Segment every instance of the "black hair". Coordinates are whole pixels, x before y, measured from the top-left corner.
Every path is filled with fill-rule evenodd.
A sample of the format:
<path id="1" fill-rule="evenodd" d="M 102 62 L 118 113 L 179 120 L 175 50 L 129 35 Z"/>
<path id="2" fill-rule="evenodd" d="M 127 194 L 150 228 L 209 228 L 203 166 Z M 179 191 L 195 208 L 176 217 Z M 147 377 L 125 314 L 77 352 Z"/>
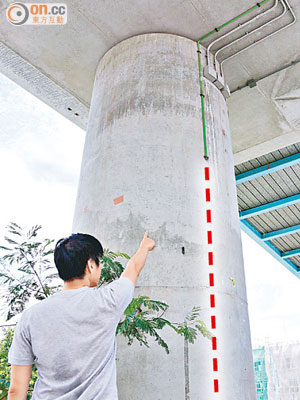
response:
<path id="1" fill-rule="evenodd" d="M 87 261 L 91 258 L 95 261 L 97 266 L 99 266 L 100 262 L 99 258 L 101 258 L 103 254 L 103 249 L 101 243 L 92 235 L 80 233 L 76 233 L 69 236 L 69 237 L 60 239 L 56 244 L 54 252 L 54 261 L 60 278 L 67 281 L 77 278 L 84 278 Z"/>

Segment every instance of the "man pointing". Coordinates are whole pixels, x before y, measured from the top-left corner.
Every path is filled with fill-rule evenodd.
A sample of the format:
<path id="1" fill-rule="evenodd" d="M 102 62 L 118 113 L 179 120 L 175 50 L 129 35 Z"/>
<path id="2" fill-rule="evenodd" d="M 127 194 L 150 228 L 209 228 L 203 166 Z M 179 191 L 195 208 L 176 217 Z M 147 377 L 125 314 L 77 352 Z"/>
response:
<path id="1" fill-rule="evenodd" d="M 23 312 L 15 330 L 13 340 L 8 355 L 8 362 L 11 366 L 11 376 L 8 400 L 25 400 L 32 371 L 32 364 L 37 364 L 38 378 L 34 386 L 32 400 L 117 400 L 116 371 L 115 359 L 116 347 L 115 335 L 117 326 L 124 311 L 132 300 L 137 279 L 145 263 L 148 252 L 154 250 L 155 244 L 146 231 L 137 251 L 128 263 L 120 278 L 103 287 L 97 287 L 101 273 L 101 258 L 104 252 L 101 243 L 92 235 L 77 233 L 58 241 L 55 247 L 54 259 L 60 278 L 64 280 L 63 290 L 31 306 Z"/>

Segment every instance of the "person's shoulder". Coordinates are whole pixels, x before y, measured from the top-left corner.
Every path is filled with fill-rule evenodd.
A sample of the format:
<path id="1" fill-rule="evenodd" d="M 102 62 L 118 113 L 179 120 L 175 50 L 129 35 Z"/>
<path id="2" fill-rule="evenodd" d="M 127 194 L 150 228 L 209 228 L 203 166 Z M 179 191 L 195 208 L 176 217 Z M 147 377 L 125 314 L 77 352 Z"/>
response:
<path id="1" fill-rule="evenodd" d="M 37 300 L 32 304 L 26 307 L 26 309 L 22 311 L 20 318 L 18 321 L 20 322 L 21 321 L 23 326 L 27 327 L 34 321 L 40 320 L 40 316 L 43 316 L 47 314 L 49 310 L 53 309 L 53 303 L 52 303 L 55 297 L 55 296 L 51 295 L 50 296 L 41 300 Z"/>
<path id="2" fill-rule="evenodd" d="M 53 295 L 49 295 L 51 296 L 45 298 L 41 300 L 38 300 L 29 306 L 22 312 L 22 316 L 24 315 L 23 319 L 28 317 L 32 314 L 44 309 L 47 305 L 53 301 Z"/>
<path id="3" fill-rule="evenodd" d="M 22 313 L 22 319 L 25 320 L 29 318 L 31 314 L 36 312 L 36 311 L 40 309 L 42 304 L 45 299 L 43 300 L 36 301 L 38 302 L 32 304 L 25 309 Z"/>
<path id="4" fill-rule="evenodd" d="M 27 326 L 29 323 L 32 313 L 35 312 L 36 308 L 35 306 L 39 305 L 36 303 L 26 307 L 19 315 L 17 321 L 16 319 L 16 323 L 21 325 L 22 326 Z"/>
<path id="5" fill-rule="evenodd" d="M 134 284 L 133 283 L 129 278 L 125 277 L 120 277 L 108 283 L 102 285 L 91 288 L 91 292 L 105 295 L 109 292 L 123 291 L 127 291 L 129 290 L 133 292 L 135 288 Z"/>
<path id="6" fill-rule="evenodd" d="M 134 290 L 135 286 L 131 279 L 127 277 L 123 276 L 122 276 L 117 280 L 121 281 L 122 284 L 132 287 Z"/>
<path id="7" fill-rule="evenodd" d="M 128 287 L 134 289 L 134 285 L 132 281 L 129 278 L 122 276 L 114 280 L 108 284 L 98 287 L 99 289 L 104 288 L 122 287 Z"/>
<path id="8" fill-rule="evenodd" d="M 135 287 L 135 285 L 131 279 L 129 277 L 121 276 L 118 280 L 118 284 L 123 288 L 128 289 L 132 291 L 134 291 Z"/>

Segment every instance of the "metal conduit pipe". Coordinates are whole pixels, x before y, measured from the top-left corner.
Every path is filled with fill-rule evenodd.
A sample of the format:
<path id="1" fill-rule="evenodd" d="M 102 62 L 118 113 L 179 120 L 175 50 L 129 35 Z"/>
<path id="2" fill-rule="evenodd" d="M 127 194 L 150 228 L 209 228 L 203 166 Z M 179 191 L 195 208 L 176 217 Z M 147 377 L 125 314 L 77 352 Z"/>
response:
<path id="1" fill-rule="evenodd" d="M 300 63 L 300 59 L 293 61 L 290 63 L 273 71 L 258 78 L 254 79 L 252 79 L 242 86 L 240 86 L 233 90 L 231 90 L 231 94 L 238 91 L 243 89 L 247 87 L 252 87 L 256 86 L 256 83 L 264 79 L 277 73 L 293 66 L 299 63 Z M 250 82 L 253 83 L 253 86 L 250 86 L 249 84 Z"/>
<path id="2" fill-rule="evenodd" d="M 202 41 L 208 37 L 224 28 L 226 26 L 239 19 L 245 15 L 255 10 L 260 7 L 264 4 L 270 1 L 271 0 L 264 0 L 262 1 L 249 9 L 243 12 L 237 16 L 231 19 L 225 23 L 216 28 L 200 38 L 198 41 Z"/>
<path id="3" fill-rule="evenodd" d="M 220 52 L 234 44 L 242 40 L 252 34 L 258 31 L 268 25 L 275 22 L 277 20 L 281 18 L 285 15 L 287 11 L 287 7 L 283 0 L 279 0 L 283 7 L 282 13 L 269 21 L 255 28 L 251 31 L 250 32 L 246 32 L 242 37 L 238 38 L 217 50 L 214 56 L 214 65 L 216 65 L 217 57 Z"/>
<path id="4" fill-rule="evenodd" d="M 202 121 L 203 138 L 204 144 L 204 157 L 207 161 L 208 159 L 207 145 L 206 134 L 205 108 L 204 100 L 204 96 L 203 80 L 202 82 L 203 76 L 202 72 L 201 53 L 201 42 L 208 37 L 222 29 L 228 25 L 239 19 L 245 15 L 255 10 L 271 0 L 264 0 L 259 3 L 235 17 L 226 22 L 208 33 L 200 38 L 197 42 L 197 49 L 199 65 L 199 70 L 200 92 L 201 99 Z"/>
<path id="5" fill-rule="evenodd" d="M 259 14 L 247 21 L 242 24 L 240 24 L 235 28 L 231 30 L 225 34 L 216 39 L 209 44 L 207 48 L 207 55 L 209 55 L 209 51 L 210 53 L 212 47 L 218 42 L 223 39 L 242 28 L 249 24 L 253 22 L 257 19 L 261 17 L 266 15 L 271 12 L 277 7 L 278 3 L 279 0 L 275 0 L 273 6 L 264 12 L 260 14 Z M 208 56 L 208 64 L 210 64 L 210 61 Z M 215 61 L 214 64 L 215 66 Z"/>
<path id="6" fill-rule="evenodd" d="M 222 29 L 226 26 L 230 24 L 258 8 L 270 1 L 271 0 L 263 0 L 262 2 L 258 3 L 254 6 L 235 17 L 211 31 L 206 34 L 200 38 L 197 42 L 197 47 L 199 70 L 200 92 L 201 101 L 202 119 L 202 123 L 204 146 L 204 158 L 208 161 L 208 156 L 206 134 L 205 109 L 204 110 L 205 105 L 204 100 L 205 94 L 204 96 L 203 79 L 201 57 L 201 42 L 208 37 Z M 294 21 L 286 26 L 276 31 L 264 38 L 247 47 L 248 48 L 262 40 L 266 38 L 271 36 L 276 33 L 295 23 L 296 21 L 296 17 L 291 8 L 287 0 L 286 1 L 287 5 L 294 18 Z M 221 62 L 220 68 L 222 74 L 222 64 L 226 59 Z M 277 7 L 278 2 L 275 2 Z M 242 50 L 243 52 L 246 48 Z M 235 53 L 235 55 L 239 53 Z"/>
<path id="7" fill-rule="evenodd" d="M 228 60 L 250 48 L 268 38 L 269 38 L 279 32 L 293 25 L 297 20 L 296 16 L 287 0 L 284 0 L 284 1 L 286 4 L 293 17 L 293 21 L 286 25 L 282 27 L 263 38 L 256 41 L 250 45 L 241 50 L 226 58 L 220 63 L 220 68 L 222 75 L 223 73 L 223 66 L 224 62 Z"/>

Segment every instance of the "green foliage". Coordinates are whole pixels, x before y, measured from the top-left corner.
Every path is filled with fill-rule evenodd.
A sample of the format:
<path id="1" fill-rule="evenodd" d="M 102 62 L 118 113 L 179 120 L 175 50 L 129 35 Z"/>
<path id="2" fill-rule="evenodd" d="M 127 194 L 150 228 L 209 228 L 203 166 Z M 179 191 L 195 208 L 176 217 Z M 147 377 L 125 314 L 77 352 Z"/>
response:
<path id="1" fill-rule="evenodd" d="M 211 340 L 212 338 L 212 334 L 207 328 L 204 322 L 197 317 L 199 317 L 201 308 L 199 307 L 193 307 L 190 313 L 185 317 L 185 321 L 183 323 L 177 324 L 177 333 L 184 336 L 185 340 L 193 344 L 195 341 L 199 332 L 205 337 Z"/>
<path id="2" fill-rule="evenodd" d="M 169 354 L 169 348 L 167 344 L 160 335 L 158 331 L 162 330 L 166 326 L 170 327 L 178 334 L 184 337 L 189 343 L 194 343 L 199 333 L 206 338 L 211 339 L 211 335 L 204 322 L 199 319 L 200 311 L 200 307 L 193 307 L 192 311 L 186 316 L 184 322 L 180 323 L 173 323 L 162 317 L 169 307 L 167 304 L 160 301 L 150 299 L 148 296 L 140 296 L 133 299 L 124 312 L 124 317 L 117 326 L 116 334 L 120 334 L 128 339 L 128 345 L 132 344 L 134 340 L 138 341 L 140 345 L 144 345 L 149 348 L 147 336 L 153 336 L 158 344 L 163 347 L 167 354 Z M 115 259 L 119 257 L 129 260 L 131 258 L 125 253 L 113 252 L 104 248 L 104 254 L 102 258 L 102 271 L 99 286 L 109 283 L 120 277 L 124 269 L 123 265 Z"/>
<path id="3" fill-rule="evenodd" d="M 147 335 L 153 336 L 160 346 L 161 345 L 167 353 L 169 353 L 169 349 L 165 341 L 160 336 L 157 331 L 161 329 L 166 325 L 173 326 L 170 322 L 160 317 L 162 316 L 157 317 L 150 315 L 154 312 L 162 311 L 161 315 L 168 309 L 168 305 L 162 302 L 152 300 L 147 296 L 139 296 L 138 298 L 134 298 L 124 312 L 124 318 L 118 325 L 116 333 L 125 336 L 128 340 L 128 344 L 131 345 L 135 338 L 142 345 L 149 347 L 146 334 Z"/>
<path id="4" fill-rule="evenodd" d="M 102 268 L 101 273 L 100 281 L 99 282 L 99 286 L 110 283 L 116 279 L 119 278 L 124 269 L 123 265 L 119 262 L 115 260 L 117 257 L 121 257 L 126 259 L 128 260 L 131 258 L 125 253 L 117 252 L 113 252 L 107 249 L 103 249 L 103 255 L 101 259 Z"/>
<path id="5" fill-rule="evenodd" d="M 149 347 L 147 339 L 147 335 L 153 336 L 159 345 L 163 347 L 167 354 L 170 352 L 167 344 L 162 338 L 158 332 L 158 330 L 162 330 L 165 326 L 172 328 L 176 333 L 184 337 L 184 339 L 191 343 L 194 343 L 199 332 L 205 337 L 211 340 L 212 336 L 208 330 L 204 322 L 198 319 L 200 311 L 200 307 L 193 307 L 192 311 L 185 317 L 185 321 L 182 323 L 173 323 L 162 317 L 162 316 L 168 308 L 167 304 L 159 301 L 155 301 L 146 296 L 139 296 L 138 298 L 134 298 L 127 308 L 124 313 L 124 318 L 118 325 L 117 332 L 128 339 L 128 344 L 131 345 L 135 339 L 142 345 Z M 155 313 L 160 311 L 163 312 L 159 315 L 155 315 Z"/>
<path id="6" fill-rule="evenodd" d="M 9 387 L 10 373 L 10 369 L 11 367 L 6 365 L 7 361 L 7 356 L 13 337 L 13 335 L 14 329 L 9 328 L 6 332 L 5 336 L 0 343 L 0 398 L 7 392 Z"/>
<path id="7" fill-rule="evenodd" d="M 10 374 L 11 366 L 7 365 L 7 355 L 13 339 L 14 329 L 9 327 L 6 331 L 5 335 L 2 339 L 0 343 L 0 398 L 2 398 L 8 391 L 9 386 L 10 382 Z M 33 365 L 31 379 L 29 384 L 29 388 L 26 400 L 30 400 L 32 396 L 31 395 L 31 391 L 33 390 L 34 384 L 37 378 L 37 369 L 35 365 Z"/>
<path id="8" fill-rule="evenodd" d="M 0 284 L 6 287 L 7 291 L 6 298 L 8 312 L 7 313 L 7 320 L 22 312 L 25 308 L 32 294 L 37 300 L 42 300 L 57 291 L 57 286 L 51 285 L 53 278 L 57 275 L 55 267 L 50 262 L 49 256 L 53 254 L 53 250 L 51 247 L 53 240 L 45 239 L 41 241 L 37 239 L 37 234 L 42 226 L 36 225 L 27 231 L 24 231 L 20 226 L 15 223 L 10 223 L 7 228 L 10 235 L 4 237 L 6 242 L 5 246 L 0 246 L 0 250 L 2 250 L 2 255 L 0 259 Z"/>
<path id="9" fill-rule="evenodd" d="M 38 300 L 42 300 L 56 292 L 60 286 L 54 285 L 53 280 L 59 276 L 50 259 L 54 252 L 52 245 L 54 241 L 49 239 L 38 240 L 37 235 L 42 226 L 36 225 L 25 232 L 17 223 L 10 223 L 7 228 L 10 236 L 5 236 L 5 245 L 0 247 L 3 254 L 0 258 L 0 283 L 8 290 L 5 296 L 7 303 L 7 321 L 24 310 L 29 299 L 32 295 Z M 159 333 L 167 326 L 172 329 L 190 343 L 194 343 L 199 334 L 211 340 L 211 335 L 203 321 L 199 319 L 200 307 L 193 307 L 190 313 L 186 315 L 183 322 L 171 322 L 163 316 L 169 306 L 164 302 L 151 299 L 147 296 L 140 295 L 132 300 L 124 312 L 123 316 L 116 329 L 116 333 L 125 337 L 130 345 L 136 340 L 140 344 L 149 348 L 148 338 L 152 337 L 169 355 L 170 349 Z M 113 252 L 108 249 L 104 249 L 104 253 L 101 259 L 102 269 L 98 287 L 107 284 L 119 278 L 125 268 L 118 259 L 127 261 L 131 258 L 128 254 L 120 252 Z M 0 374 L 0 390 L 6 390 L 9 384 L 10 366 L 7 365 L 7 356 L 13 335 L 13 329 L 8 329 L 4 338 L 0 343 L 0 359 L 1 363 Z M 36 368 L 34 365 L 31 382 L 31 388 L 37 377 Z"/>

